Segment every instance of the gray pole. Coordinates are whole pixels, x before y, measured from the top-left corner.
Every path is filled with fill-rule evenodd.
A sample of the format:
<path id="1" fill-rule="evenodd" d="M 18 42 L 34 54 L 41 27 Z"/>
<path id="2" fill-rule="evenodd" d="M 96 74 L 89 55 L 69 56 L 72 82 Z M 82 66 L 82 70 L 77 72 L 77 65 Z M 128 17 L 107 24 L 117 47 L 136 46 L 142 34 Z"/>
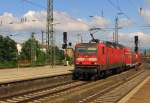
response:
<path id="1" fill-rule="evenodd" d="M 118 15 L 115 19 L 115 43 L 118 44 Z"/>
<path id="2" fill-rule="evenodd" d="M 47 0 L 48 5 L 46 6 L 48 6 L 47 9 L 47 31 L 48 45 L 48 52 L 50 52 L 49 57 L 49 63 L 51 60 L 51 63 L 50 63 L 53 68 L 54 62 L 54 44 L 53 29 L 53 0 Z"/>
<path id="3" fill-rule="evenodd" d="M 78 43 L 80 43 L 80 39 L 81 41 L 80 36 L 82 35 L 78 34 L 77 35 L 77 39 Z"/>
<path id="4" fill-rule="evenodd" d="M 50 42 L 49 44 L 50 34 L 50 24 L 49 20 L 50 22 L 49 14 L 50 8 L 49 10 L 50 0 L 47 0 L 47 52 L 49 56 L 48 59 L 49 64 L 50 62 L 50 46 L 49 48 L 50 44 L 49 46 Z"/>
<path id="5" fill-rule="evenodd" d="M 41 31 L 42 35 L 42 48 L 44 44 L 44 31 Z"/>
<path id="6" fill-rule="evenodd" d="M 115 42 L 115 35 L 113 31 L 113 42 Z"/>
<path id="7" fill-rule="evenodd" d="M 32 31 L 31 40 L 32 38 L 31 49 L 31 62 L 32 66 L 35 66 L 36 57 L 36 53 L 35 48 L 36 50 L 35 43 L 35 36 L 34 38 L 35 33 L 33 32 Z"/>

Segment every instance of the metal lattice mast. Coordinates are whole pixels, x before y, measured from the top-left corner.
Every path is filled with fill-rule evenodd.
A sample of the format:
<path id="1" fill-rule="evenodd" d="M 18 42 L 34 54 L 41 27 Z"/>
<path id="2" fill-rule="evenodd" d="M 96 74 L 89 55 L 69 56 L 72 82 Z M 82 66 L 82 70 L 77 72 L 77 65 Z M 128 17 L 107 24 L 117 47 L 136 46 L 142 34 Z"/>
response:
<path id="1" fill-rule="evenodd" d="M 118 44 L 118 15 L 115 19 L 115 34 L 114 39 L 115 37 L 115 43 Z"/>
<path id="2" fill-rule="evenodd" d="M 35 33 L 33 32 L 32 31 L 31 40 L 31 65 L 34 66 L 35 65 L 36 57 L 36 47 L 35 36 L 34 38 Z"/>
<path id="3" fill-rule="evenodd" d="M 51 64 L 53 68 L 54 62 L 54 47 L 53 49 L 54 45 L 54 41 L 53 28 L 53 0 L 47 0 L 47 5 L 48 3 L 47 7 L 48 5 L 47 10 L 47 31 L 48 45 L 48 52 L 49 52 L 51 56 L 49 56 L 49 61 L 51 61 Z"/>

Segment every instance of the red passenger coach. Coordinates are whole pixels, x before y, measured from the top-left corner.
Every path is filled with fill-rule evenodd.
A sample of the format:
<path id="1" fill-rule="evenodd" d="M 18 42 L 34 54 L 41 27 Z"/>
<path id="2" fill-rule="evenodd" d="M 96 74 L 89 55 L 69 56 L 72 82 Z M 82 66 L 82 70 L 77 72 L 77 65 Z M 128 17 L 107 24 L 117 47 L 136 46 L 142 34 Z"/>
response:
<path id="1" fill-rule="evenodd" d="M 133 63 L 131 62 L 133 62 L 132 57 L 133 59 L 132 55 L 133 57 L 132 52 L 130 48 L 126 48 L 124 49 L 125 59 L 125 63 L 127 67 L 132 67 Z"/>
<path id="2" fill-rule="evenodd" d="M 142 62 L 142 54 L 139 52 L 137 52 L 137 60 L 139 66 Z"/>
<path id="3" fill-rule="evenodd" d="M 75 61 L 74 59 L 75 65 L 75 69 L 73 75 L 73 79 L 84 78 L 84 77 L 87 78 L 93 77 L 95 78 L 103 76 L 108 74 L 111 73 L 118 71 L 122 71 L 124 67 L 125 67 L 127 62 L 130 62 L 128 58 L 130 57 L 125 58 L 125 53 L 124 55 L 125 49 L 125 47 L 119 44 L 117 44 L 110 42 L 99 42 L 93 43 L 89 42 L 91 43 L 81 43 L 76 45 L 75 48 Z"/>
<path id="4" fill-rule="evenodd" d="M 132 49 L 128 48 L 125 48 L 125 61 L 126 67 L 130 67 L 128 68 L 133 67 L 137 66 L 135 65 L 140 65 L 141 63 L 141 53 L 139 52 L 136 53 L 130 50 Z"/>

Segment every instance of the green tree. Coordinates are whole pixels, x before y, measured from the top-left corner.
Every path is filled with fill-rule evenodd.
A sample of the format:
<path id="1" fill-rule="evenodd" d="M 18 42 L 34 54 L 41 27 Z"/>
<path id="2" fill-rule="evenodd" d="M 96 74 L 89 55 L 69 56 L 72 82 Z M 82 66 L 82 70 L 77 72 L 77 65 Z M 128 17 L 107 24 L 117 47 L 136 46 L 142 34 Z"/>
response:
<path id="1" fill-rule="evenodd" d="M 0 36 L 0 61 L 16 61 L 17 55 L 17 53 L 16 42 L 8 37 L 9 36 L 6 37 Z"/>
<path id="2" fill-rule="evenodd" d="M 62 63 L 65 58 L 64 51 L 59 49 L 58 47 L 55 47 L 55 57 L 56 65 L 58 63 Z"/>
<path id="3" fill-rule="evenodd" d="M 73 63 L 73 58 L 72 58 L 67 55 L 66 57 L 66 61 L 69 61 L 69 64 L 72 65 Z"/>
<path id="4" fill-rule="evenodd" d="M 4 37 L 0 35 L 0 66 L 3 65 L 2 68 L 3 66 L 7 67 L 8 65 L 8 67 L 14 65 L 15 66 L 16 65 L 17 57 L 17 51 L 16 42 L 7 36 L 8 37 Z"/>
<path id="5" fill-rule="evenodd" d="M 64 58 L 64 54 L 63 50 L 61 50 L 56 46 L 52 48 L 54 51 L 53 50 L 53 55 L 51 54 L 51 48 L 50 46 L 50 50 L 46 52 L 43 52 L 42 49 L 43 49 L 42 45 L 40 45 L 36 39 L 35 39 L 33 35 L 32 36 L 32 37 L 24 43 L 23 44 L 22 50 L 20 54 L 20 59 L 24 60 L 28 60 L 32 62 L 30 63 L 36 63 L 34 64 L 39 65 L 48 64 L 52 62 L 52 56 L 54 56 L 55 61 L 53 62 L 56 64 L 62 64 L 62 60 L 63 61 L 65 57 Z M 55 53 L 55 57 L 54 55 Z"/>
<path id="6" fill-rule="evenodd" d="M 64 56 L 64 51 L 59 49 L 57 46 L 53 47 L 50 46 L 50 50 L 49 51 L 48 50 L 46 56 L 47 57 L 47 62 L 49 64 L 50 63 L 50 64 L 52 63 L 52 57 L 54 61 L 53 61 L 53 63 L 57 65 L 57 64 L 63 64 L 63 60 L 64 60 L 65 56 Z M 51 51 L 51 48 L 53 51 Z M 53 56 L 53 57 L 52 56 Z"/>
<path id="7" fill-rule="evenodd" d="M 35 40 L 34 35 L 32 35 L 32 37 L 24 43 L 23 42 L 23 46 L 20 54 L 20 59 L 23 60 L 27 60 L 31 61 L 32 65 L 33 63 L 36 64 L 40 64 L 40 65 L 44 63 L 45 63 L 45 55 L 46 55 L 41 49 L 40 45 L 36 39 Z"/>

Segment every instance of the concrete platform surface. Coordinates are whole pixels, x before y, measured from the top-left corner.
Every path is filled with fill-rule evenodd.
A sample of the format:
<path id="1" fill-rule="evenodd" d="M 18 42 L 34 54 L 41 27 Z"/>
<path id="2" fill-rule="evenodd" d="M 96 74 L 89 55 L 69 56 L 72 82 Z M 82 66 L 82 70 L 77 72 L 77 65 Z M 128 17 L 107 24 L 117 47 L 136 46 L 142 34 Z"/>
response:
<path id="1" fill-rule="evenodd" d="M 124 98 L 117 103 L 150 103 L 150 76 L 147 78 L 134 89 L 126 96 Z"/>
<path id="2" fill-rule="evenodd" d="M 30 79 L 35 78 L 50 76 L 53 76 L 58 75 L 71 73 L 71 71 L 72 71 L 74 67 L 72 66 L 54 66 L 53 68 L 50 66 L 42 66 L 40 67 L 32 67 L 22 68 L 6 69 L 0 69 L 0 84 L 4 83 L 17 81 Z"/>

